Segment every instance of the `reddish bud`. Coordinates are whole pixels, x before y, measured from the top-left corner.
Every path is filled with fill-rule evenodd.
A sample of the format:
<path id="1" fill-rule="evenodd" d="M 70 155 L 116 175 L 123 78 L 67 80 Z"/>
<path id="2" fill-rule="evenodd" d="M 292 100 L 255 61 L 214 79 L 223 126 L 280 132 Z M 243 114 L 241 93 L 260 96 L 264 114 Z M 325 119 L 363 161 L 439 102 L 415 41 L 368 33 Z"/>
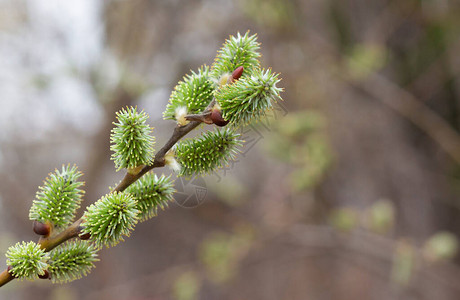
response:
<path id="1" fill-rule="evenodd" d="M 49 234 L 51 230 L 51 226 L 48 224 L 43 223 L 36 221 L 34 221 L 33 224 L 33 230 L 36 234 L 45 236 Z"/>
<path id="2" fill-rule="evenodd" d="M 237 68 L 233 71 L 232 76 L 233 80 L 231 81 L 233 82 L 237 80 L 242 76 L 244 68 L 242 67 L 244 66 L 241 66 Z"/>
<path id="3" fill-rule="evenodd" d="M 214 124 L 221 127 L 226 125 L 230 122 L 228 121 L 227 121 L 222 118 L 221 111 L 215 108 L 214 108 L 211 113 L 211 120 L 212 120 Z"/>
<path id="4" fill-rule="evenodd" d="M 7 267 L 7 271 L 12 277 L 16 278 L 16 276 L 11 272 L 10 271 L 12 270 L 12 266 L 8 265 Z"/>
<path id="5" fill-rule="evenodd" d="M 79 235 L 79 238 L 82 240 L 88 240 L 90 237 L 90 233 L 84 233 L 86 234 Z"/>
<path id="6" fill-rule="evenodd" d="M 41 279 L 46 279 L 50 278 L 50 275 L 48 271 L 46 270 L 44 270 L 44 274 L 43 275 L 39 275 L 37 276 Z"/>

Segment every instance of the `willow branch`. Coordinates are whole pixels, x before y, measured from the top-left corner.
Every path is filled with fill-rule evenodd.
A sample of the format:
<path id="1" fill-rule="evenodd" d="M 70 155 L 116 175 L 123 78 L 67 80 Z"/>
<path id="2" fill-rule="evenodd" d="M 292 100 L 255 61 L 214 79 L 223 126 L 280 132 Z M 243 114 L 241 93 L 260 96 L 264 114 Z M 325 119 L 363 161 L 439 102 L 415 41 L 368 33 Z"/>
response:
<path id="1" fill-rule="evenodd" d="M 120 192 L 124 191 L 128 187 L 148 172 L 154 168 L 165 166 L 165 155 L 178 141 L 202 123 L 208 123 L 203 121 L 198 117 L 196 120 L 191 121 L 187 124 L 183 126 L 177 125 L 174 129 L 173 133 L 169 140 L 165 144 L 156 154 L 152 163 L 142 168 L 140 172 L 136 174 L 131 174 L 127 172 L 122 180 L 113 191 Z M 38 242 L 42 249 L 48 252 L 68 240 L 77 237 L 81 231 L 82 218 L 80 218 L 64 230 L 55 236 L 45 237 L 41 237 Z M 16 278 L 6 270 L 0 273 L 0 287 Z M 202 113 L 194 116 L 204 116 L 202 117 L 210 115 L 210 110 L 215 104 L 215 100 L 212 101 Z"/>

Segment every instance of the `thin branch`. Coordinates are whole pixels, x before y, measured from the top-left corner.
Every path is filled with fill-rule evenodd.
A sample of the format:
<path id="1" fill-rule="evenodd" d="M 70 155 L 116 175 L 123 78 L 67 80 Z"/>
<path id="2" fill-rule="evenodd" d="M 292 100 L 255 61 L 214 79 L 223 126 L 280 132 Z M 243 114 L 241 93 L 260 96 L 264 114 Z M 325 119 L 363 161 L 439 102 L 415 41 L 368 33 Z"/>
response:
<path id="1" fill-rule="evenodd" d="M 16 278 L 13 275 L 8 272 L 8 269 L 7 269 L 0 273 L 0 287 L 11 281 Z"/>
<path id="2" fill-rule="evenodd" d="M 211 112 L 212 111 L 207 111 L 201 114 L 191 114 L 186 116 L 185 118 L 190 121 L 199 121 L 207 124 L 211 124 L 213 123 L 211 119 L 210 120 Z"/>

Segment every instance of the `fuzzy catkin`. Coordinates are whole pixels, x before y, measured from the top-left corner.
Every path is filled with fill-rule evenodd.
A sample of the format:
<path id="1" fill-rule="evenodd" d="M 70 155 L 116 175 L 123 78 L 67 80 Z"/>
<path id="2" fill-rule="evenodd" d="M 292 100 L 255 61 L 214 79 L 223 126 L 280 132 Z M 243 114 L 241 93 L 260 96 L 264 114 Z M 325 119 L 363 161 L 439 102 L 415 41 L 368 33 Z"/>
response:
<path id="1" fill-rule="evenodd" d="M 64 165 L 60 171 L 56 169 L 54 173 L 50 173 L 48 178 L 44 182 L 43 186 L 40 186 L 29 212 L 29 219 L 38 221 L 43 223 L 50 222 L 58 229 L 69 225 L 73 221 L 77 209 L 79 208 L 84 192 L 81 188 L 85 183 L 77 180 L 83 175 L 78 170 L 76 166 Z"/>
<path id="2" fill-rule="evenodd" d="M 267 111 L 273 108 L 273 103 L 281 99 L 280 93 L 284 90 L 276 85 L 280 82 L 279 75 L 274 73 L 269 69 L 265 70 L 258 69 L 253 72 L 253 75 L 241 78 L 233 84 L 226 85 L 217 91 L 215 97 L 222 111 L 222 117 L 232 125 L 235 126 L 246 125 L 253 121 L 257 121 L 261 118 L 266 115 Z"/>
<path id="3" fill-rule="evenodd" d="M 174 182 L 171 178 L 171 176 L 166 176 L 162 175 L 159 177 L 153 173 L 148 173 L 127 188 L 125 192 L 131 194 L 137 202 L 136 208 L 139 210 L 139 221 L 145 221 L 156 216 L 159 208 L 163 209 L 167 207 L 169 202 L 171 202 L 175 191 L 174 186 Z"/>
<path id="4" fill-rule="evenodd" d="M 250 75 L 254 69 L 260 66 L 259 59 L 260 55 L 259 51 L 260 45 L 257 41 L 257 34 L 251 35 L 247 31 L 243 36 L 238 32 L 236 36 L 230 36 L 219 51 L 211 68 L 211 76 L 217 80 L 222 76 L 226 74 L 231 74 L 237 67 L 244 66 L 244 71 L 243 76 Z"/>
<path id="5" fill-rule="evenodd" d="M 111 142 L 110 150 L 114 151 L 111 158 L 115 163 L 117 171 L 125 168 L 129 170 L 145 165 L 151 162 L 153 157 L 155 138 L 151 135 L 152 129 L 146 122 L 148 116 L 144 111 L 138 112 L 136 108 L 131 107 L 127 107 L 116 113 L 117 117 L 117 122 L 114 122 L 115 128 L 113 128 L 110 138 Z"/>
<path id="6" fill-rule="evenodd" d="M 186 111 L 186 113 L 191 114 L 201 113 L 213 99 L 214 86 L 209 74 L 209 66 L 204 65 L 199 68 L 197 72 L 192 71 L 191 74 L 184 76 L 183 80 L 178 83 L 171 94 L 169 100 L 169 102 L 163 114 L 164 119 L 176 119 L 176 113 L 178 109 L 182 109 Z"/>
<path id="7" fill-rule="evenodd" d="M 238 139 L 240 135 L 229 128 L 220 130 L 210 131 L 197 138 L 185 140 L 177 144 L 175 151 L 177 160 L 181 166 L 180 175 L 186 176 L 190 176 L 194 174 L 204 174 L 212 172 L 227 165 L 235 156 L 238 151 L 238 147 L 242 147 L 242 141 Z"/>
<path id="8" fill-rule="evenodd" d="M 123 236 L 129 236 L 135 225 L 138 221 L 138 216 L 137 201 L 128 193 L 115 192 L 106 195 L 93 204 L 89 206 L 83 216 L 83 220 L 82 224 L 83 228 L 81 235 L 90 234 L 90 239 L 99 247 L 105 246 L 108 247 L 114 246 L 121 241 L 124 241 Z"/>
<path id="9" fill-rule="evenodd" d="M 39 275 L 43 275 L 45 270 L 48 266 L 46 262 L 48 257 L 48 253 L 47 253 L 36 243 L 31 241 L 27 243 L 25 242 L 19 243 L 19 241 L 16 245 L 9 247 L 9 248 L 6 254 L 7 259 L 6 263 L 10 268 L 9 272 L 17 278 L 22 279 L 30 279 L 28 280 L 36 279 Z"/>
<path id="10" fill-rule="evenodd" d="M 53 283 L 63 283 L 75 280 L 87 275 L 94 266 L 94 262 L 98 261 L 97 254 L 97 249 L 91 244 L 88 241 L 75 241 L 69 242 L 54 249 L 50 253 L 48 270 L 49 272 Z"/>

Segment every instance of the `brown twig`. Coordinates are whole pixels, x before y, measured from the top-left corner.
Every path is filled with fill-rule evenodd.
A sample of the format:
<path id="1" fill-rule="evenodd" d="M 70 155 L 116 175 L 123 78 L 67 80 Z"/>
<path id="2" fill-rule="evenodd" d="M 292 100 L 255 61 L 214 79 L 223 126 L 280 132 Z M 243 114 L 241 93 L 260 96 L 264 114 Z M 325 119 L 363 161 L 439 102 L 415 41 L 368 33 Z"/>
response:
<path id="1" fill-rule="evenodd" d="M 207 111 L 201 114 L 192 114 L 185 116 L 186 120 L 191 121 L 199 121 L 207 124 L 211 124 L 213 123 L 211 119 L 210 120 L 211 112 L 212 111 Z"/>

